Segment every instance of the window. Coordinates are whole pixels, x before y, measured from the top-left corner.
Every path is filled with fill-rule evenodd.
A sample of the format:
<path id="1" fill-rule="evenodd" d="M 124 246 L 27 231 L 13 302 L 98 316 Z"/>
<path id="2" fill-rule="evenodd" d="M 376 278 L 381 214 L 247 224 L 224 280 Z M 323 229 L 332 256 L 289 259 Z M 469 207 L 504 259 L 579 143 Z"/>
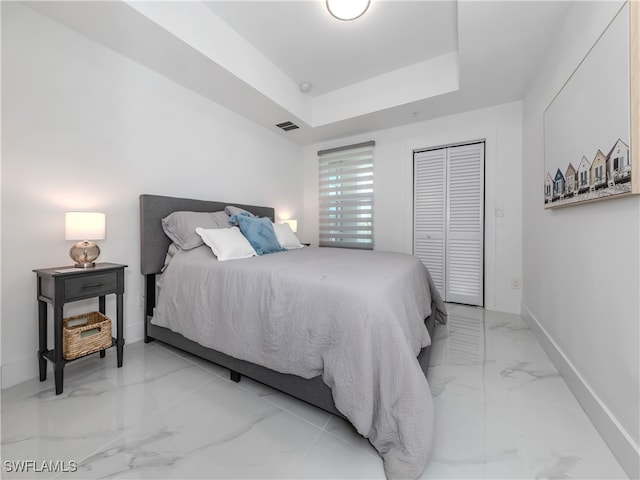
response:
<path id="1" fill-rule="evenodd" d="M 319 236 L 319 245 L 324 246 L 367 249 L 373 249 L 373 150 L 376 142 L 372 142 L 319 151 Z"/>
<path id="2" fill-rule="evenodd" d="M 595 171 L 595 175 L 596 179 L 598 182 L 602 181 L 603 177 L 603 167 L 604 166 L 600 165 L 596 167 Z"/>

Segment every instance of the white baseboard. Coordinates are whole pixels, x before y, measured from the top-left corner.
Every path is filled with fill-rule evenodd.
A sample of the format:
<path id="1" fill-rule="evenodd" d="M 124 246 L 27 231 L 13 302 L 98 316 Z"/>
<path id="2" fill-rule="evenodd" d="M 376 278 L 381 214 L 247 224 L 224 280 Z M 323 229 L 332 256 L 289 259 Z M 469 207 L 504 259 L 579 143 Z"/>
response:
<path id="1" fill-rule="evenodd" d="M 4 389 L 30 379 L 35 378 L 38 374 L 38 363 L 36 355 L 37 347 L 33 354 L 28 356 L 22 357 L 11 362 L 2 365 L 1 372 L 1 388 Z"/>
<path id="2" fill-rule="evenodd" d="M 640 448 L 616 419 L 607 407 L 575 368 L 571 361 L 559 347 L 525 304 L 522 304 L 522 316 L 526 323 L 535 333 L 556 368 L 565 381 L 595 427 L 629 477 L 634 480 L 640 478 Z"/>

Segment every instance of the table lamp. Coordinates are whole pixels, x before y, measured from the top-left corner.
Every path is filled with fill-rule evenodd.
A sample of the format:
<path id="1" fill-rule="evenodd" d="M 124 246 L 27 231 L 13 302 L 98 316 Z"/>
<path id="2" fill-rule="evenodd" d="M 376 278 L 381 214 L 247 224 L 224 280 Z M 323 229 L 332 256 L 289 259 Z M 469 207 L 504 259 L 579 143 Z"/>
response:
<path id="1" fill-rule="evenodd" d="M 72 246 L 69 252 L 69 256 L 74 260 L 76 268 L 88 268 L 95 267 L 95 261 L 100 254 L 100 248 L 91 240 L 101 240 L 105 239 L 105 214 L 94 212 L 65 212 L 65 240 L 82 240 Z"/>
<path id="2" fill-rule="evenodd" d="M 297 220 L 293 219 L 286 219 L 288 220 L 283 220 L 282 223 L 286 223 L 290 226 L 292 231 L 295 233 L 297 232 Z"/>

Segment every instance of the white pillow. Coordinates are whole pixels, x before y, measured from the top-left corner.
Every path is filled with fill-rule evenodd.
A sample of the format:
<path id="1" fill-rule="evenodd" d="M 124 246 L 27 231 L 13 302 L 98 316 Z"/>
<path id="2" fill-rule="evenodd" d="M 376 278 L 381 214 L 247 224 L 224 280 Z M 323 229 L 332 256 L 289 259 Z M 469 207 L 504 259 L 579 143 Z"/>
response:
<path id="1" fill-rule="evenodd" d="M 294 249 L 303 247 L 295 234 L 292 230 L 289 224 L 285 223 L 281 224 L 275 224 L 274 222 L 273 226 L 276 236 L 276 237 L 282 248 L 289 249 Z"/>
<path id="2" fill-rule="evenodd" d="M 238 228 L 234 226 L 230 228 L 214 229 L 204 229 L 200 227 L 196 227 L 196 232 L 202 239 L 205 244 L 209 246 L 219 261 L 248 258 L 257 255 L 254 249 Z"/>

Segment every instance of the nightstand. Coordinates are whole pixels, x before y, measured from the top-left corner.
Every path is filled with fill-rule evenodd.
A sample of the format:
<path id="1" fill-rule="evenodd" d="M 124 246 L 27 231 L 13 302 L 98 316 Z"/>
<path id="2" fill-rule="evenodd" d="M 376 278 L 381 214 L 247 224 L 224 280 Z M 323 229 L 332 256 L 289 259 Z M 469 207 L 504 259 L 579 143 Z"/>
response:
<path id="1" fill-rule="evenodd" d="M 37 290 L 39 333 L 39 349 L 38 353 L 40 381 L 46 380 L 46 364 L 47 360 L 53 363 L 56 395 L 62 394 L 63 388 L 63 371 L 65 364 L 72 360 L 66 360 L 63 356 L 63 308 L 65 304 L 70 302 L 98 297 L 99 311 L 105 315 L 105 295 L 116 294 L 116 336 L 112 341 L 112 345 L 117 347 L 117 366 L 121 368 L 123 361 L 123 314 L 124 270 L 128 265 L 108 263 L 97 263 L 95 267 L 85 269 L 70 267 L 63 267 L 32 270 L 37 274 Z M 54 349 L 49 351 L 47 343 L 47 303 L 53 306 Z M 100 350 L 100 356 L 105 357 L 105 350 Z"/>

